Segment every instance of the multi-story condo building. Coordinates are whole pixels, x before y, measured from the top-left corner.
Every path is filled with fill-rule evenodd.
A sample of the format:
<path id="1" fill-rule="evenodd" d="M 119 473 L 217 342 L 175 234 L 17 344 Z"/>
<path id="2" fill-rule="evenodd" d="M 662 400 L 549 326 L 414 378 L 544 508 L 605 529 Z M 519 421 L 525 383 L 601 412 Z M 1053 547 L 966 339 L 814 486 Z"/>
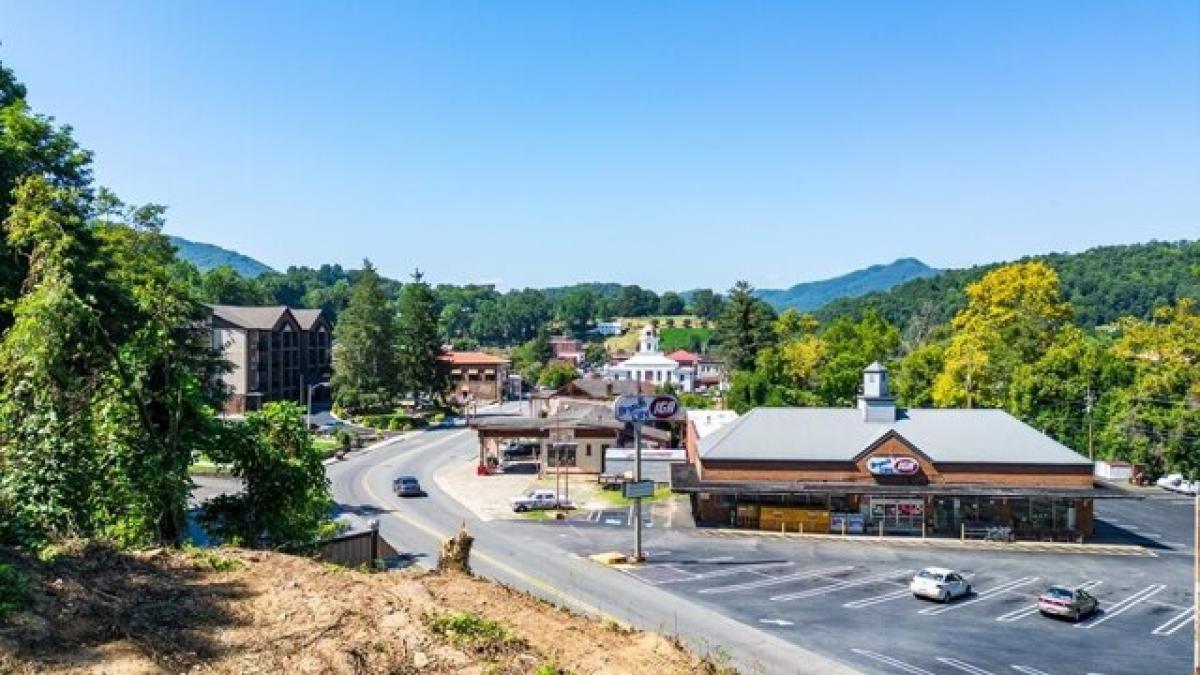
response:
<path id="1" fill-rule="evenodd" d="M 320 310 L 292 310 L 284 306 L 266 307 L 247 307 L 223 305 L 211 305 L 212 347 L 223 353 L 230 366 L 222 378 L 231 391 L 224 408 L 227 413 L 242 413 L 260 408 L 263 403 L 279 400 L 289 400 L 303 404 L 307 402 L 308 390 L 311 385 L 327 381 L 331 371 L 331 326 Z M 313 391 L 314 398 L 328 394 L 325 387 Z"/>

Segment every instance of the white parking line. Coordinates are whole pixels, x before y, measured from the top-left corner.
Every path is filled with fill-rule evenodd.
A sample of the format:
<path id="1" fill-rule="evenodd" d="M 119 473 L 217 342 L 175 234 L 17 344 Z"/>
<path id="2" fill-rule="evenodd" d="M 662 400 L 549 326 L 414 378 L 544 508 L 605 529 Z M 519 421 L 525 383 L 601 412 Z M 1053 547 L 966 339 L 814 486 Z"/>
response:
<path id="1" fill-rule="evenodd" d="M 1028 666 L 1020 665 L 1011 665 L 1012 668 L 1017 671 L 1023 673 L 1027 675 L 1050 675 L 1042 671 Z"/>
<path id="2" fill-rule="evenodd" d="M 702 594 L 720 594 L 754 589 L 783 584 L 806 579 L 822 576 L 853 569 L 853 566 L 840 566 L 830 568 L 814 570 L 809 570 L 787 575 L 774 576 L 754 581 L 702 589 L 696 592 Z"/>
<path id="3" fill-rule="evenodd" d="M 1152 635 L 1168 636 L 1174 633 L 1191 622 L 1196 608 L 1193 606 L 1185 609 L 1152 631 Z"/>
<path id="4" fill-rule="evenodd" d="M 935 675 L 930 671 L 926 670 L 884 655 L 868 650 L 854 648 L 850 651 L 893 667 L 913 675 Z"/>
<path id="5" fill-rule="evenodd" d="M 1167 587 L 1163 584 L 1153 584 L 1116 603 L 1106 611 L 1097 619 L 1084 624 L 1077 624 L 1076 628 L 1091 628 L 1112 619 L 1151 597 Z"/>
<path id="6" fill-rule="evenodd" d="M 619 519 L 611 518 L 607 518 L 603 521 L 605 525 L 613 525 L 618 526 L 622 525 L 622 521 Z"/>
<path id="7" fill-rule="evenodd" d="M 631 526 L 634 518 L 634 508 L 632 505 L 628 507 L 628 515 L 626 524 Z"/>
<path id="8" fill-rule="evenodd" d="M 930 615 L 936 615 L 971 605 L 988 599 L 995 595 L 1036 581 L 1040 577 L 1025 577 L 1009 581 L 976 593 L 974 597 L 951 604 L 920 610 L 919 614 Z"/>
<path id="9" fill-rule="evenodd" d="M 726 555 L 728 556 L 719 556 L 707 558 L 699 559 L 698 562 L 703 563 L 710 563 L 728 561 L 734 559 L 734 556 Z"/>
<path id="10" fill-rule="evenodd" d="M 775 568 L 792 566 L 796 563 L 790 562 L 750 564 L 715 570 L 710 572 L 696 573 L 689 581 L 693 580 L 714 578 L 734 575 L 746 572 L 756 572 L 763 569 Z"/>
<path id="11" fill-rule="evenodd" d="M 938 661 L 952 667 L 974 675 L 995 675 L 991 672 L 956 659 L 945 657 L 938 657 Z"/>
<path id="12" fill-rule="evenodd" d="M 1034 614 L 1038 612 L 1038 606 L 1036 602 L 1030 606 L 1022 607 L 997 617 L 995 621 L 1006 622 L 1013 622 Z M 1077 588 L 1086 590 L 1104 583 L 1098 580 L 1089 580 L 1079 585 Z"/>
<path id="13" fill-rule="evenodd" d="M 889 572 L 881 573 L 860 578 L 842 581 L 816 588 L 771 597 L 770 601 L 787 601 L 808 598 L 835 592 L 854 587 L 889 581 L 894 578 L 911 575 L 915 570 L 894 570 Z"/>
<path id="14" fill-rule="evenodd" d="M 900 590 L 844 603 L 842 607 L 851 608 L 861 608 L 912 595 L 911 589 L 906 588 Z"/>

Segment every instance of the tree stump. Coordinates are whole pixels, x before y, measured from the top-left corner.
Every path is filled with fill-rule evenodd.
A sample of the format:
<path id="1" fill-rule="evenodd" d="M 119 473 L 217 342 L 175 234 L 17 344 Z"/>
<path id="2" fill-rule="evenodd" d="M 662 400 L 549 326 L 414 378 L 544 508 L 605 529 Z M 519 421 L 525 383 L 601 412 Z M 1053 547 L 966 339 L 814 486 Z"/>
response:
<path id="1" fill-rule="evenodd" d="M 437 567 L 438 572 L 453 571 L 470 575 L 469 555 L 473 542 L 473 538 L 467 531 L 463 522 L 458 533 L 453 537 L 443 542 Z"/>

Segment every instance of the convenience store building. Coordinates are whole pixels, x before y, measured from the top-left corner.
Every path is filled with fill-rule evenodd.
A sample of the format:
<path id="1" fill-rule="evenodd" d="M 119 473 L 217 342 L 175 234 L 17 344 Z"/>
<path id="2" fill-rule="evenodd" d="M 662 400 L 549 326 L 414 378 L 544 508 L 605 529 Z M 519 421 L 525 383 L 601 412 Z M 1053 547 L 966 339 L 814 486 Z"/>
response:
<path id="1" fill-rule="evenodd" d="M 1018 539 L 1083 541 L 1092 535 L 1092 500 L 1113 495 L 1114 490 L 1095 488 L 1091 461 L 999 409 L 901 409 L 890 394 L 887 370 L 876 362 L 864 369 L 862 393 L 855 408 L 757 408 L 703 438 L 689 452 L 690 463 L 676 467 L 671 479 L 674 491 L 689 494 L 697 525 L 787 531 L 929 536 L 981 537 L 997 531 Z"/>

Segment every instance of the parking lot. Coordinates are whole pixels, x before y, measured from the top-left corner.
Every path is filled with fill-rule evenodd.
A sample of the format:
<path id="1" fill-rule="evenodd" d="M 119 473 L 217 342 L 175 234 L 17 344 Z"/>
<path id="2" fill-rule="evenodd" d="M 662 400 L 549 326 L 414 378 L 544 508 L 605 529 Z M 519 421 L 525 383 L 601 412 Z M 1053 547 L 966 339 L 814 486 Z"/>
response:
<path id="1" fill-rule="evenodd" d="M 1190 668 L 1193 606 L 1191 568 L 1191 502 L 1158 495 L 1143 501 L 1117 501 L 1097 506 L 1097 517 L 1109 519 L 1097 527 L 1110 539 L 1143 542 L 1153 555 L 1123 556 L 931 549 L 848 542 L 786 540 L 751 535 L 726 538 L 701 530 L 662 527 L 647 530 L 647 564 L 623 570 L 638 582 L 674 593 L 812 649 L 827 653 L 867 672 L 925 674 L 956 673 L 1095 674 L 1188 672 Z M 580 554 L 606 547 L 628 550 L 628 513 L 604 511 L 556 526 L 574 529 L 579 536 L 564 535 Z M 1034 605 L 1037 594 L 1053 583 L 1085 587 L 1100 600 L 1100 610 L 1077 624 L 1041 616 Z M 949 566 L 967 574 L 974 592 L 945 605 L 913 598 L 907 587 L 912 574 L 926 566 Z"/>

